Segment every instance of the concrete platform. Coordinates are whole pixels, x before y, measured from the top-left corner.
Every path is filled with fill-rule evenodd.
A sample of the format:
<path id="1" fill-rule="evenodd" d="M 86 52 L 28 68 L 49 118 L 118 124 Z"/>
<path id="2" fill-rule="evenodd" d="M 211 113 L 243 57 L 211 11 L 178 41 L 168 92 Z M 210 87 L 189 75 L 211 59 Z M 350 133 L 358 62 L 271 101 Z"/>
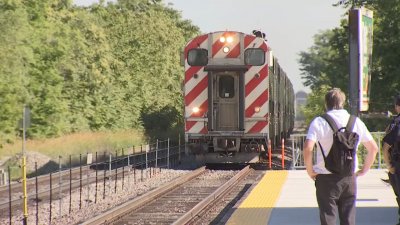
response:
<path id="1" fill-rule="evenodd" d="M 319 225 L 319 213 L 315 193 L 314 181 L 309 178 L 305 170 L 289 171 L 288 175 L 270 215 L 268 225 Z M 387 179 L 387 175 L 385 170 L 370 170 L 366 175 L 358 178 L 358 185 L 356 225 L 392 225 L 396 224 L 398 220 L 397 209 L 397 205 L 393 191 L 391 186 L 381 181 L 381 178 Z"/>

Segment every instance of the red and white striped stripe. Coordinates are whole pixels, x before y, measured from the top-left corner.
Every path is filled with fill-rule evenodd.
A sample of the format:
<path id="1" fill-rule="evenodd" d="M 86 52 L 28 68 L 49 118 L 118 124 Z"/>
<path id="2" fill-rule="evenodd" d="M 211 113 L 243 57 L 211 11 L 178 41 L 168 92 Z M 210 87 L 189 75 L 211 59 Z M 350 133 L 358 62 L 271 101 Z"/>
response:
<path id="1" fill-rule="evenodd" d="M 265 118 L 261 121 L 250 120 L 245 122 L 245 133 L 268 133 L 268 123 L 267 118 L 269 109 L 268 106 L 269 97 L 268 92 L 268 67 L 267 62 L 262 66 L 249 66 L 249 70 L 245 74 L 245 118 Z M 185 119 L 186 117 L 185 130 L 188 133 L 194 133 L 203 134 L 208 132 L 204 120 L 198 119 L 203 117 L 208 110 L 208 79 L 207 74 L 202 66 L 191 66 L 187 64 L 187 60 L 185 58 Z M 209 50 L 209 54 L 212 54 L 212 58 L 239 58 L 242 49 L 253 48 L 262 48 L 267 52 L 267 45 L 262 39 L 249 35 L 244 35 L 244 47 L 240 46 L 241 33 L 235 32 L 217 32 L 209 35 L 205 35 L 199 36 L 192 40 L 185 48 L 185 56 L 187 55 L 187 51 L 193 48 L 201 48 L 208 49 L 209 38 L 212 38 L 213 42 L 211 46 L 212 51 Z M 221 36 L 233 36 L 233 42 L 222 44 L 219 40 Z M 227 54 L 223 52 L 223 46 L 227 46 L 232 50 Z M 199 107 L 200 112 L 196 114 L 192 113 L 192 107 Z M 255 107 L 260 107 L 260 111 L 257 113 L 254 111 Z M 194 78 L 194 74 L 197 74 L 197 78 Z"/>
<path id="2" fill-rule="evenodd" d="M 246 73 L 245 78 L 245 118 L 265 118 L 260 121 L 249 121 L 245 122 L 245 133 L 267 133 L 269 128 L 267 118 L 269 110 L 268 104 L 269 100 L 268 87 L 268 67 L 267 62 L 261 66 L 251 66 Z M 250 48 L 263 48 L 267 53 L 268 49 L 266 43 L 261 38 L 257 38 L 253 36 L 246 36 L 244 41 L 245 45 L 245 49 Z M 260 108 L 260 110 L 257 114 L 255 111 L 256 106 Z"/>
<path id="3" fill-rule="evenodd" d="M 185 124 L 185 131 L 192 133 L 206 133 L 206 129 L 203 122 L 199 121 L 190 121 L 190 118 L 195 117 L 203 117 L 208 109 L 208 105 L 207 101 L 208 97 L 207 93 L 208 91 L 208 79 L 207 74 L 202 66 L 191 66 L 187 64 L 186 57 L 185 60 L 185 82 L 184 86 L 185 96 L 185 118 L 188 118 Z M 208 49 L 208 35 L 203 35 L 196 38 L 189 43 L 188 44 L 185 49 L 185 57 L 187 56 L 187 51 L 193 48 L 201 48 Z M 200 110 L 197 114 L 193 114 L 192 109 L 197 106 Z M 197 73 L 197 78 L 193 77 Z"/>

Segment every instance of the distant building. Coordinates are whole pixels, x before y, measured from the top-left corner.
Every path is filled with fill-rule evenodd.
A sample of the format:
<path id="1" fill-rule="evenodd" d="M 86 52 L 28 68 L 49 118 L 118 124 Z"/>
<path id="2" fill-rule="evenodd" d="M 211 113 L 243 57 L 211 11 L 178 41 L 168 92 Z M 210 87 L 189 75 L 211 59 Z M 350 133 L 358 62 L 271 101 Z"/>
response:
<path id="1" fill-rule="evenodd" d="M 299 121 L 300 120 L 305 120 L 304 114 L 303 113 L 301 109 L 301 108 L 305 106 L 307 102 L 307 93 L 303 91 L 297 91 L 295 95 L 295 120 Z"/>

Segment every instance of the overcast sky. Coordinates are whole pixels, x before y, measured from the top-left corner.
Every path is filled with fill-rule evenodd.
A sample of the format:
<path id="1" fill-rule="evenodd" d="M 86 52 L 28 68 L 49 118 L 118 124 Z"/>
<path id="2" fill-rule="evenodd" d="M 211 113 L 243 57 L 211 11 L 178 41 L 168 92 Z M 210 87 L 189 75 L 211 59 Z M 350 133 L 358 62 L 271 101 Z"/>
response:
<path id="1" fill-rule="evenodd" d="M 199 27 L 203 33 L 215 31 L 228 30 L 240 31 L 246 33 L 250 33 L 255 29 L 261 30 L 265 33 L 269 44 L 282 67 L 292 81 L 295 91 L 303 90 L 309 93 L 309 89 L 304 87 L 301 79 L 298 61 L 300 51 L 306 51 L 313 45 L 313 36 L 321 31 L 338 27 L 341 19 L 345 13 L 345 9 L 338 7 L 331 6 L 339 0 L 228 0 L 164 0 L 164 2 L 174 4 L 171 6 L 182 13 L 183 18 L 191 20 L 193 24 Z M 81 5 L 89 5 L 98 0 L 74 0 L 75 3 Z"/>

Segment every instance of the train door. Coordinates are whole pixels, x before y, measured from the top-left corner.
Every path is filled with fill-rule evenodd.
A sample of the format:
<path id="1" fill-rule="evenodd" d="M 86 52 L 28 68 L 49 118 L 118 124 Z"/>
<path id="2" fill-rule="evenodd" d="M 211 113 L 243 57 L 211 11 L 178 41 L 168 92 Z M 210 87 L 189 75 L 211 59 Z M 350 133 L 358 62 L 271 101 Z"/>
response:
<path id="1" fill-rule="evenodd" d="M 238 92 L 239 88 L 239 73 L 232 71 L 225 72 L 216 72 L 213 77 L 214 86 L 213 95 L 213 103 L 215 123 L 215 127 L 217 131 L 235 131 L 239 130 L 239 115 L 238 108 L 239 96 Z"/>

